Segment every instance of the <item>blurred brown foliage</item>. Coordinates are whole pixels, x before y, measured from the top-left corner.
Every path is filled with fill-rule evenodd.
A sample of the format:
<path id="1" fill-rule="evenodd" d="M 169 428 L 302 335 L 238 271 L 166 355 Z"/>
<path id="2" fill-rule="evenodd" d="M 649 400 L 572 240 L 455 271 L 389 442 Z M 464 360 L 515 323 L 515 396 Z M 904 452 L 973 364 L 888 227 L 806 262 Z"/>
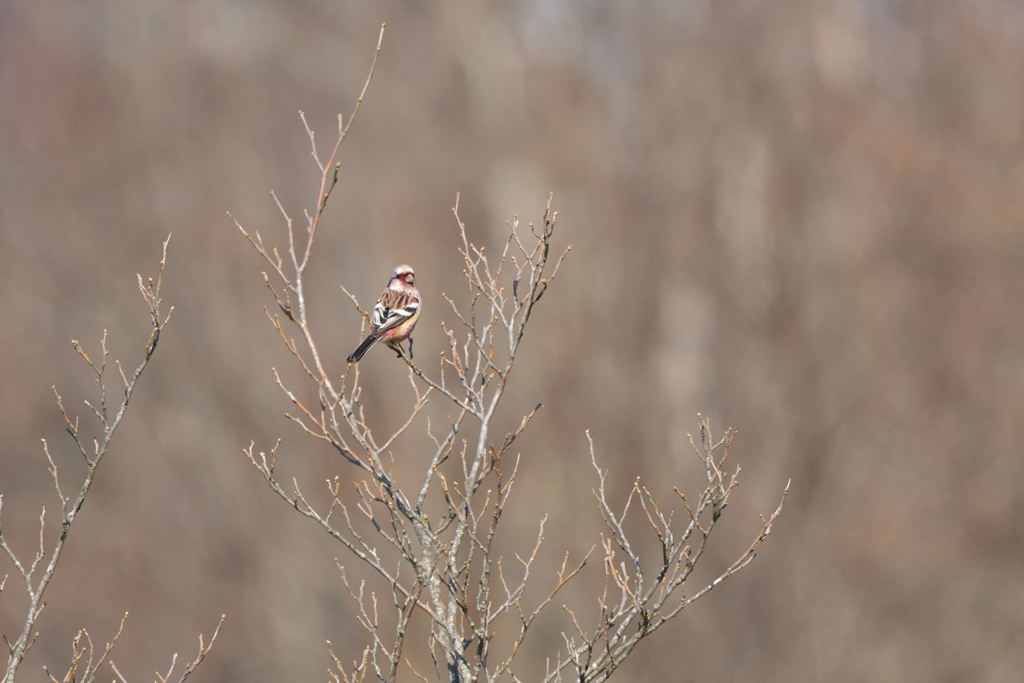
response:
<path id="1" fill-rule="evenodd" d="M 538 219 L 548 190 L 557 191 L 563 239 L 576 247 L 560 282 L 547 296 L 517 371 L 508 405 L 546 404 L 523 439 L 524 462 L 508 528 L 510 546 L 529 544 L 540 512 L 549 512 L 550 564 L 564 547 L 583 553 L 598 527 L 583 431 L 589 426 L 623 496 L 637 474 L 662 486 L 700 484 L 684 438 L 698 410 L 742 427 L 733 455 L 744 467 L 744 485 L 729 510 L 736 533 L 713 552 L 721 563 L 738 553 L 788 477 L 794 478 L 787 512 L 756 563 L 644 644 L 619 675 L 624 680 L 875 680 L 1017 680 L 1024 665 L 1024 611 L 1021 476 L 1024 219 L 1024 9 L 1011 2 L 935 3 L 895 0 L 617 3 L 553 1 L 418 4 L 197 0 L 177 3 L 8 0 L 0 5 L 0 399 L 0 485 L 12 542 L 32 546 L 37 506 L 53 495 L 37 437 L 63 438 L 48 386 L 57 382 L 70 406 L 93 390 L 66 340 L 96 340 L 107 326 L 115 353 L 136 357 L 147 326 L 133 277 L 153 265 L 162 238 L 173 230 L 165 297 L 178 308 L 61 562 L 24 675 L 66 661 L 74 629 L 84 624 L 101 641 L 131 611 L 115 660 L 126 675 L 149 673 L 228 613 L 218 644 L 198 675 L 204 680 L 319 680 L 328 664 L 323 639 L 353 657 L 364 641 L 330 561 L 343 550 L 272 498 L 240 453 L 251 438 L 266 446 L 284 435 L 288 468 L 312 484 L 345 468 L 279 417 L 285 407 L 268 370 L 287 361 L 261 309 L 267 302 L 256 261 L 223 212 L 266 234 L 282 234 L 270 187 L 295 214 L 315 199 L 316 174 L 296 109 L 327 135 L 361 88 L 381 20 L 391 25 L 370 95 L 343 153 L 342 179 L 325 220 L 307 286 L 320 341 L 334 340 L 337 368 L 357 339 L 358 319 L 337 284 L 372 302 L 395 263 L 413 262 L 427 302 L 417 333 L 417 359 L 440 350 L 441 291 L 456 291 L 460 279 L 450 206 L 461 190 L 463 217 L 480 242 L 499 238 L 511 213 Z M 400 419 L 387 386 L 406 377 L 403 365 L 382 351 L 364 362 L 367 407 L 388 425 Z M 11 588 L 0 600 L 0 632 L 11 633 L 22 606 Z M 395 456 L 417 458 L 416 440 L 406 440 Z"/>

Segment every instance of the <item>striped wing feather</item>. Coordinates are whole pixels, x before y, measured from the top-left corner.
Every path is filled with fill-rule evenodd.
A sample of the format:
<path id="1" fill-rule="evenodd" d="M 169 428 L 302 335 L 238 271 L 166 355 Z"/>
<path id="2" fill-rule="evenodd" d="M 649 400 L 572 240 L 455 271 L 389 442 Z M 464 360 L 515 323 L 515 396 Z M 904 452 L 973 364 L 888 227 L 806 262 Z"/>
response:
<path id="1" fill-rule="evenodd" d="M 374 308 L 372 319 L 372 335 L 379 335 L 401 324 L 416 314 L 420 306 L 419 300 L 406 293 L 396 291 L 388 289 L 381 296 Z"/>

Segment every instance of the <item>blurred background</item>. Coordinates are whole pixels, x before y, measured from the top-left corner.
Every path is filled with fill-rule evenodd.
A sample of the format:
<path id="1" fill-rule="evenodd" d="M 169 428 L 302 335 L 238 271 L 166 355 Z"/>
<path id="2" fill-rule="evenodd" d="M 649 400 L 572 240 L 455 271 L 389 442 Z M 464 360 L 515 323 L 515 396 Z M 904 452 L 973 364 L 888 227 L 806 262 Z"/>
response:
<path id="1" fill-rule="evenodd" d="M 94 383 L 69 346 L 72 336 L 93 350 L 107 327 L 115 355 L 135 365 L 148 327 L 134 274 L 155 272 L 161 240 L 172 231 L 165 299 L 177 310 L 66 548 L 22 678 L 42 681 L 41 665 L 66 666 L 78 626 L 105 642 L 125 609 L 131 613 L 114 660 L 129 679 L 149 677 L 227 612 L 228 620 L 198 678 L 211 681 L 322 681 L 330 639 L 343 659 L 356 657 L 365 641 L 332 562 L 344 549 L 273 496 L 240 452 L 251 440 L 264 449 L 283 436 L 281 470 L 314 491 L 327 476 L 353 474 L 281 417 L 288 404 L 272 384 L 270 366 L 291 367 L 265 316 L 261 264 L 224 212 L 282 246 L 285 233 L 270 188 L 299 222 L 319 183 L 297 110 L 303 109 L 325 146 L 364 82 L 381 21 L 390 23 L 370 93 L 343 151 L 341 181 L 324 220 L 308 279 L 312 324 L 336 374 L 357 340 L 358 316 L 337 286 L 342 283 L 369 305 L 399 261 L 414 264 L 427 303 L 416 337 L 417 358 L 433 359 L 441 348 L 442 292 L 462 297 L 452 204 L 461 191 L 463 218 L 478 243 L 496 244 L 512 214 L 539 221 L 549 190 L 561 215 L 555 242 L 575 247 L 561 277 L 542 303 L 504 407 L 509 425 L 540 400 L 545 404 L 522 441 L 523 465 L 502 541 L 505 554 L 530 546 L 540 514 L 550 514 L 538 581 L 548 580 L 564 549 L 584 553 L 600 529 L 583 429 L 591 429 L 619 500 L 638 474 L 667 497 L 673 484 L 696 493 L 701 478 L 685 439 L 698 411 L 742 429 L 731 454 L 745 472 L 705 567 L 723 567 L 745 548 L 791 476 L 792 492 L 782 518 L 755 563 L 642 644 L 618 680 L 1019 681 L 1024 627 L 1023 422 L 1024 8 L 1014 2 L 935 3 L 895 0 L 619 3 L 554 0 L 419 4 L 200 0 L 134 3 L 8 0 L 0 4 L 0 428 L 4 531 L 25 556 L 34 548 L 39 506 L 55 500 L 38 440 L 47 436 L 71 487 L 81 474 L 48 390 L 56 382 L 71 407 L 93 394 Z M 389 353 L 373 351 L 362 365 L 370 416 L 382 429 L 400 423 L 408 400 L 405 372 Z M 558 633 L 558 609 L 530 642 L 522 676 L 538 671 Z M 14 638 L 25 604 L 13 576 L 0 600 L 0 632 Z M 421 431 L 396 445 L 398 470 L 413 477 L 427 460 Z M 590 605 L 599 577 L 594 566 L 563 598 Z"/>

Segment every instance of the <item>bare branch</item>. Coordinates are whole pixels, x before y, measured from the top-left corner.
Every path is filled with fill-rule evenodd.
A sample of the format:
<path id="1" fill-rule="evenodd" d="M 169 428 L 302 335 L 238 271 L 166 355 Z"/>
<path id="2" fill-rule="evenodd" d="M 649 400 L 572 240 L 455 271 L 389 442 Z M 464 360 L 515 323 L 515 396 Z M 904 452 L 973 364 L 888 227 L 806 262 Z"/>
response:
<path id="1" fill-rule="evenodd" d="M 540 222 L 522 225 L 517 215 L 509 221 L 507 235 L 496 245 L 480 244 L 462 218 L 458 193 L 452 208 L 456 243 L 466 288 L 461 294 L 440 293 L 452 324 L 441 321 L 442 349 L 433 367 L 422 367 L 408 354 L 398 351 L 408 370 L 411 408 L 402 423 L 388 434 L 363 404 L 358 363 L 333 374 L 321 354 L 305 295 L 305 276 L 326 205 L 339 180 L 341 147 L 362 105 L 381 52 L 383 25 L 367 78 L 348 119 L 338 115 L 338 134 L 329 154 L 323 155 L 305 113 L 299 113 L 317 170 L 315 199 L 304 211 L 305 231 L 299 230 L 274 194 L 284 225 L 287 256 L 265 246 L 262 236 L 235 225 L 271 269 L 264 282 L 284 316 L 267 313 L 269 321 L 301 372 L 297 382 L 286 382 L 274 368 L 273 381 L 291 405 L 286 415 L 308 438 L 328 443 L 359 475 L 352 487 L 343 487 L 340 475 L 325 478 L 329 501 L 308 499 L 298 478 L 278 478 L 279 440 L 269 452 L 244 449 L 246 458 L 276 495 L 342 545 L 383 589 L 377 592 L 365 579 L 351 579 L 339 561 L 340 578 L 367 638 L 365 647 L 352 663 L 343 662 L 328 640 L 331 681 L 395 680 L 414 615 L 427 621 L 427 636 L 419 645 L 430 655 L 436 677 L 460 683 L 506 677 L 520 681 L 514 665 L 536 620 L 568 583 L 579 576 L 595 551 L 600 547 L 599 617 L 591 625 L 567 605 L 568 627 L 563 633 L 562 649 L 548 658 L 544 680 L 560 680 L 563 670 L 579 681 L 605 680 L 640 641 L 720 582 L 749 564 L 782 508 L 766 518 L 754 544 L 710 585 L 686 598 L 682 591 L 738 483 L 739 468 L 730 474 L 723 468 L 735 430 L 713 439 L 708 419 L 699 416 L 700 435 L 692 447 L 704 466 L 703 491 L 691 502 L 679 491 L 677 505 L 664 505 L 637 478 L 623 500 L 612 503 L 607 472 L 599 466 L 588 431 L 589 454 L 598 480 L 593 494 L 607 530 L 578 563 L 565 553 L 551 585 L 536 604 L 528 604 L 543 546 L 546 516 L 540 509 L 538 534 L 530 549 L 503 559 L 497 534 L 515 486 L 521 454 L 512 450 L 543 404 L 510 414 L 521 416 L 512 432 L 496 431 L 510 415 L 501 406 L 535 308 L 561 272 L 572 245 L 553 249 L 558 217 L 549 194 Z M 422 475 L 393 464 L 423 421 L 427 447 L 414 462 L 423 463 Z M 430 394 L 442 397 L 448 412 L 443 421 L 423 417 Z M 650 544 L 634 532 L 636 521 L 648 526 L 659 555 L 653 563 L 645 554 Z M 365 327 L 369 316 L 354 295 L 342 285 Z M 405 660 L 413 676 L 428 680 Z"/>
<path id="2" fill-rule="evenodd" d="M 93 360 L 76 340 L 71 341 L 73 348 L 94 373 L 98 384 L 98 401 L 94 404 L 86 401 L 98 421 L 91 455 L 83 443 L 78 417 L 71 419 L 55 386 L 51 387 L 67 432 L 85 463 L 85 473 L 76 495 L 72 499 L 64 495 L 55 462 L 51 456 L 47 442 L 43 440 L 43 448 L 60 505 L 61 531 L 49 549 L 45 548 L 44 529 L 45 507 L 40 516 L 39 547 L 30 563 L 26 566 L 8 544 L 0 527 L 0 545 L 25 582 L 28 604 L 20 633 L 14 643 L 8 643 L 9 654 L 4 679 L 5 683 L 12 683 L 25 656 L 38 636 L 34 631 L 35 624 L 45 605 L 43 596 L 53 576 L 77 515 L 81 509 L 103 459 L 108 452 L 114 435 L 126 412 L 139 380 L 154 354 L 161 335 L 170 319 L 173 306 L 164 315 L 160 292 L 166 267 L 169 237 L 164 241 L 157 276 L 144 279 L 138 274 L 137 283 L 149 313 L 151 328 L 143 349 L 143 357 L 130 375 L 126 375 L 117 361 L 122 388 L 120 402 L 109 412 L 107 401 L 106 369 L 108 364 L 107 333 L 105 329 L 100 342 L 99 361 Z M 92 645 L 87 632 L 83 629 L 75 640 L 72 667 L 78 667 L 82 657 L 92 657 Z M 45 567 L 40 562 L 48 557 Z"/>

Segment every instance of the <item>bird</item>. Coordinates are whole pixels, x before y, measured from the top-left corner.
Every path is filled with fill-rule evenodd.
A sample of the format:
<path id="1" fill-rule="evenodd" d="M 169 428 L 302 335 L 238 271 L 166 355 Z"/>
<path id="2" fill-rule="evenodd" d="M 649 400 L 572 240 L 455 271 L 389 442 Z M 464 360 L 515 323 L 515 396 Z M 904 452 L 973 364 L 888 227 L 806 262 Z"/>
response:
<path id="1" fill-rule="evenodd" d="M 409 339 L 409 355 L 412 359 L 413 340 L 411 336 L 421 311 L 421 297 L 415 285 L 415 274 L 411 266 L 403 264 L 396 267 L 383 293 L 375 304 L 372 315 L 369 335 L 347 358 L 348 363 L 358 362 L 369 349 L 378 341 L 383 341 L 401 357 L 401 342 Z"/>

